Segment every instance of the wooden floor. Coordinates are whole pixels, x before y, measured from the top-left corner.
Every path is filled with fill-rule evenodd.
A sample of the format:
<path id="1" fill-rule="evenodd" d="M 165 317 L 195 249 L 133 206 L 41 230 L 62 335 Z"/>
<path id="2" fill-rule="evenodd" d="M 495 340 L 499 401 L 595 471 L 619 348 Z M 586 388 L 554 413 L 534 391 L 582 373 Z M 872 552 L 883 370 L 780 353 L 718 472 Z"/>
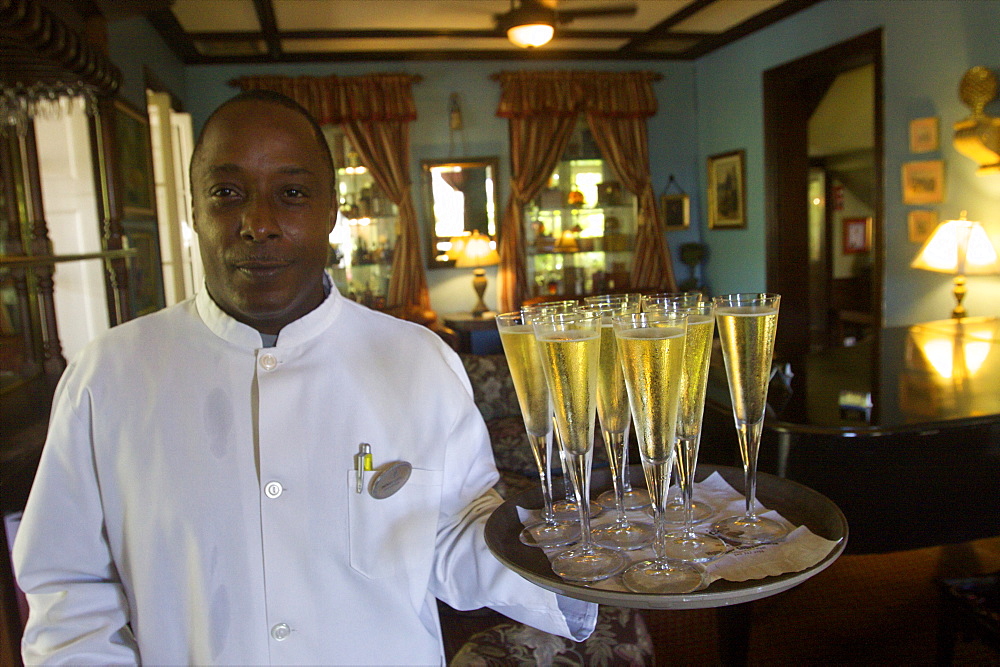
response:
<path id="1" fill-rule="evenodd" d="M 1000 570 L 1000 537 L 956 545 L 869 555 L 843 555 L 826 570 L 789 591 L 753 603 L 748 665 L 934 665 L 939 617 L 936 579 L 983 574 Z M 657 665 L 722 665 L 717 648 L 716 622 L 714 610 L 646 612 L 646 620 L 656 646 Z M 959 641 L 955 655 L 955 665 L 1000 665 L 1000 656 L 977 642 Z"/>

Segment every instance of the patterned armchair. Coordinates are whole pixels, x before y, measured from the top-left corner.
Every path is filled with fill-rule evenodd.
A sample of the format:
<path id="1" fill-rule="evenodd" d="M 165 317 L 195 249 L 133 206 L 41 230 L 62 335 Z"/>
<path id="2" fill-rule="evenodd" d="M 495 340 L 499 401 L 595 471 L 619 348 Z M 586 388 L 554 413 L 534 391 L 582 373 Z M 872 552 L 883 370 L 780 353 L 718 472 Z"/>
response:
<path id="1" fill-rule="evenodd" d="M 578 643 L 540 631 L 509 619 L 488 609 L 465 612 L 456 611 L 441 603 L 439 607 L 450 667 L 478 667 L 534 665 L 653 665 L 653 642 L 642 615 L 635 610 L 601 605 L 594 634 L 585 641 Z M 485 355 L 460 354 L 472 385 L 476 402 L 486 422 L 501 479 L 496 488 L 502 496 L 508 497 L 538 484 L 538 473 L 529 445 L 507 362 L 503 354 Z M 595 443 L 594 466 L 608 465 L 603 445 L 599 437 Z M 560 497 L 562 483 L 556 485 L 555 497 Z M 553 474 L 560 475 L 558 467 Z"/>
<path id="2" fill-rule="evenodd" d="M 505 498 L 538 484 L 538 471 L 531 451 L 506 358 L 503 354 L 479 355 L 462 353 L 461 358 L 472 384 L 475 401 L 483 416 L 489 432 L 496 462 L 501 479 L 497 487 L 499 493 Z M 604 467 L 608 464 L 602 440 L 598 435 L 595 444 L 593 466 Z M 554 478 L 561 475 L 561 468 L 557 457 L 553 471 Z M 557 484 L 554 491 L 556 499 L 561 497 L 561 484 Z"/>

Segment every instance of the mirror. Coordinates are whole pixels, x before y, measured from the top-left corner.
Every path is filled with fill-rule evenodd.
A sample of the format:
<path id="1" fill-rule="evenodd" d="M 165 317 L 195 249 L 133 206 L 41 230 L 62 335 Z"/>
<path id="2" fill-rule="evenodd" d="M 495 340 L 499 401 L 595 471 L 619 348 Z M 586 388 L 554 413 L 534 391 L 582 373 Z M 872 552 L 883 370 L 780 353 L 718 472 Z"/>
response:
<path id="1" fill-rule="evenodd" d="M 495 239 L 497 231 L 497 196 L 496 179 L 498 172 L 498 159 L 494 157 L 457 160 L 426 160 L 422 162 L 424 196 L 429 224 L 429 264 L 430 268 L 451 267 L 456 262 L 447 255 L 453 237 L 476 231 Z"/>

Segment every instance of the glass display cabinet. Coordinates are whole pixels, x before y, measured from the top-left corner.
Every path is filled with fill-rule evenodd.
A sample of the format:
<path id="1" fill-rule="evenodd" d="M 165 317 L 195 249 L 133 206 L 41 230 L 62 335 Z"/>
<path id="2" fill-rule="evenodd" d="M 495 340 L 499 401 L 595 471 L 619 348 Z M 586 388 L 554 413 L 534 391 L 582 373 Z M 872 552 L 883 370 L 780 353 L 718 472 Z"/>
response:
<path id="1" fill-rule="evenodd" d="M 398 208 L 378 186 L 368 169 L 361 164 L 360 159 L 341 129 L 334 126 L 325 126 L 323 130 L 330 146 L 336 170 L 339 208 L 336 224 L 330 236 L 331 251 L 327 271 L 334 283 L 343 295 L 369 306 L 381 307 L 384 303 L 388 288 L 391 271 L 393 250 L 397 234 Z"/>
<path id="2" fill-rule="evenodd" d="M 579 297 L 589 294 L 628 289 L 635 245 L 637 212 L 635 197 L 617 182 L 607 162 L 595 156 L 596 147 L 588 147 L 587 132 L 578 132 L 544 189 L 525 211 L 526 228 L 527 268 L 530 296 L 554 296 Z"/>

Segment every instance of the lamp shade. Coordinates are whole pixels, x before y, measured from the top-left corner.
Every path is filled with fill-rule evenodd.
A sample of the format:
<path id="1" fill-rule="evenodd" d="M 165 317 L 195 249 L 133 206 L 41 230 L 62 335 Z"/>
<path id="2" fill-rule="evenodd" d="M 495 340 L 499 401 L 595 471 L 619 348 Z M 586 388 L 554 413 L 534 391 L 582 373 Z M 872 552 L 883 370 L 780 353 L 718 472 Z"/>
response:
<path id="1" fill-rule="evenodd" d="M 545 6 L 536 0 L 522 0 L 521 4 L 498 19 L 498 27 L 505 32 L 510 42 L 517 46 L 524 48 L 539 47 L 549 42 L 553 37 L 557 16 L 553 9 Z"/>
<path id="2" fill-rule="evenodd" d="M 980 223 L 966 220 L 963 215 L 961 219 L 943 221 L 935 229 L 911 264 L 911 268 L 916 268 L 950 274 L 973 275 L 997 274 L 1000 270 L 997 254 L 988 236 Z"/>
<path id="3" fill-rule="evenodd" d="M 510 27 L 506 33 L 509 41 L 515 45 L 524 48 L 538 47 L 550 42 L 554 35 L 554 27 L 546 23 L 529 23 Z"/>
<path id="4" fill-rule="evenodd" d="M 452 239 L 452 249 L 448 254 L 455 259 L 455 268 L 473 268 L 499 264 L 499 255 L 495 247 L 495 242 L 485 235 L 475 230 L 471 235 L 458 236 Z"/>

